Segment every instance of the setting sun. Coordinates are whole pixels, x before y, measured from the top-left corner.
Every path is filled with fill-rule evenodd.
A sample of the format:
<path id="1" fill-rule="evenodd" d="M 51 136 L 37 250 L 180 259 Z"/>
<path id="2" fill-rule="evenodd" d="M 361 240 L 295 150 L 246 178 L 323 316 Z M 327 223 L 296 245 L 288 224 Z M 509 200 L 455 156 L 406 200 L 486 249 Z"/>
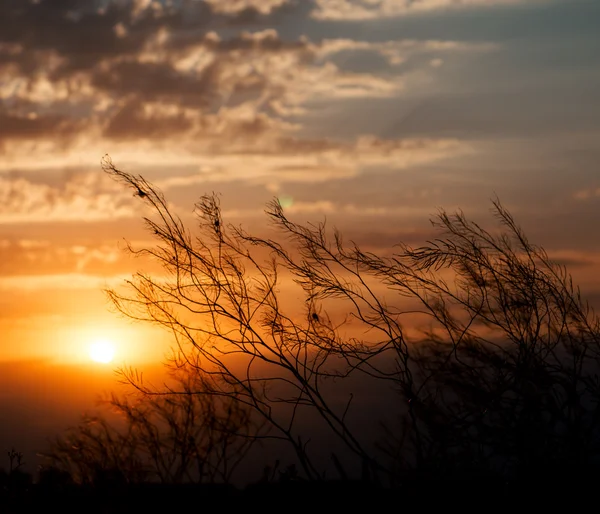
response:
<path id="1" fill-rule="evenodd" d="M 115 353 L 115 349 L 113 344 L 109 341 L 105 340 L 97 340 L 90 345 L 89 354 L 91 359 L 96 362 L 105 364 L 110 363 L 113 359 Z"/>

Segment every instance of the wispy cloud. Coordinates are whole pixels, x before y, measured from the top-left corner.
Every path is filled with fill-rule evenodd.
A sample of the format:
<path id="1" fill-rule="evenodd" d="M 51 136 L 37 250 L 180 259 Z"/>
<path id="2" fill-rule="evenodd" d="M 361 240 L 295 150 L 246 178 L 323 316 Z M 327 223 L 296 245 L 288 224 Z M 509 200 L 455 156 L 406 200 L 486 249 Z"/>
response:
<path id="1" fill-rule="evenodd" d="M 261 14 L 269 14 L 277 8 L 285 4 L 289 3 L 289 0 L 205 0 L 207 4 L 209 4 L 216 13 L 225 14 L 236 14 L 241 12 L 254 10 Z"/>
<path id="2" fill-rule="evenodd" d="M 284 196 L 279 199 L 286 215 L 307 214 L 334 214 L 346 216 L 357 216 L 370 218 L 387 217 L 418 216 L 428 217 L 432 211 L 426 207 L 412 206 L 387 206 L 359 205 L 351 203 L 338 203 L 328 200 L 314 201 L 310 202 L 302 201 L 294 201 L 293 198 Z M 225 217 L 236 218 L 240 218 L 250 216 L 264 216 L 264 209 L 244 210 L 235 209 L 222 212 Z"/>
<path id="3" fill-rule="evenodd" d="M 224 153 L 217 155 L 196 158 L 201 162 L 198 174 L 189 174 L 185 176 L 172 176 L 158 181 L 157 185 L 163 188 L 187 186 L 195 184 L 206 184 L 217 181 L 221 182 L 238 181 L 267 184 L 293 182 L 316 183 L 356 176 L 374 167 L 382 167 L 393 170 L 430 163 L 446 158 L 467 154 L 473 150 L 469 144 L 456 140 L 435 140 L 422 139 L 388 140 L 365 135 L 354 141 L 344 142 L 329 140 L 306 140 L 290 138 L 279 138 L 269 141 L 263 147 L 259 146 L 255 152 L 245 151 L 228 155 Z"/>
<path id="4" fill-rule="evenodd" d="M 35 291 L 64 290 L 76 290 L 85 289 L 98 290 L 107 287 L 115 287 L 123 284 L 124 280 L 128 279 L 132 276 L 129 274 L 109 277 L 79 273 L 69 273 L 67 274 L 29 275 L 15 275 L 0 277 L 0 290 Z"/>
<path id="5" fill-rule="evenodd" d="M 312 14 L 316 18 L 322 20 L 350 20 L 355 21 L 404 16 L 416 13 L 473 7 L 484 7 L 510 5 L 523 3 L 527 0 L 315 0 L 316 7 Z M 535 2 L 544 0 L 531 0 Z"/>
<path id="6" fill-rule="evenodd" d="M 0 243 L 0 260 L 3 264 L 0 270 L 0 276 L 4 276 L 23 273 L 25 271 L 32 275 L 40 275 L 56 273 L 63 274 L 71 272 L 113 274 L 125 271 L 127 265 L 123 250 L 112 244 L 91 242 L 67 245 L 62 245 L 49 240 L 17 239 L 19 240 L 3 239 Z"/>
<path id="7" fill-rule="evenodd" d="M 600 198 L 600 187 L 592 187 L 584 189 L 578 191 L 573 194 L 573 198 L 577 200 L 584 201 L 589 200 L 595 198 Z"/>

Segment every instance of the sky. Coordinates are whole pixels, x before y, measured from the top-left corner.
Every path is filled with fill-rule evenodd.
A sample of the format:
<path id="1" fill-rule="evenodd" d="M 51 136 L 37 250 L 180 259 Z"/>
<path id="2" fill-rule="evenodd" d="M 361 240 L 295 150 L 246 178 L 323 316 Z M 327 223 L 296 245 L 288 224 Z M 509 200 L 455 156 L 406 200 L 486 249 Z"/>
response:
<path id="1" fill-rule="evenodd" d="M 89 366 L 88 347 L 97 339 L 112 339 L 116 348 L 115 362 L 154 367 L 168 349 L 168 335 L 117 317 L 102 289 L 117 286 L 144 264 L 124 251 L 127 240 L 138 246 L 153 244 L 141 221 L 145 211 L 139 201 L 102 171 L 100 161 L 106 153 L 121 170 L 142 175 L 161 189 L 179 216 L 190 221 L 195 201 L 205 192 L 220 192 L 225 220 L 266 235 L 264 205 L 276 196 L 292 219 L 302 222 L 327 221 L 365 249 L 385 254 L 399 241 L 418 244 L 432 235 L 429 218 L 440 209 L 463 209 L 469 218 L 490 223 L 490 199 L 498 195 L 534 243 L 543 246 L 556 261 L 567 265 L 591 303 L 600 304 L 600 240 L 597 227 L 600 209 L 600 1 L 586 0 L 0 0 L 0 368 L 14 371 L 1 373 L 0 421 L 15 427 L 33 416 L 53 416 L 56 427 L 74 415 L 101 388 L 110 387 L 112 375 L 98 365 Z M 39 397 L 41 389 L 69 399 L 69 416 Z M 16 436 L 7 427 L 0 444 Z"/>

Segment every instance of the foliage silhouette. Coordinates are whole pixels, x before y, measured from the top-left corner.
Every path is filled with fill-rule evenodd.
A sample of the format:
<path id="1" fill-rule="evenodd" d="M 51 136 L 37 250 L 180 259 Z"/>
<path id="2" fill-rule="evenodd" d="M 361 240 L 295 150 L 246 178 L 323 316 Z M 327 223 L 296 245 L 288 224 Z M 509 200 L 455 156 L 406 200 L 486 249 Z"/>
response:
<path id="1" fill-rule="evenodd" d="M 573 284 L 565 268 L 553 262 L 544 250 L 530 243 L 507 210 L 495 199 L 492 207 L 502 230 L 488 231 L 464 216 L 441 211 L 433 223 L 441 233 L 439 238 L 416 249 L 400 243 L 390 257 L 377 256 L 345 242 L 336 230 L 330 235 L 324 224 L 300 225 L 290 220 L 277 200 L 268 205 L 266 216 L 283 235 L 282 242 L 254 235 L 224 222 L 217 195 L 204 195 L 197 204 L 198 232 L 193 236 L 171 210 L 163 195 L 142 177 L 122 172 L 105 156 L 102 167 L 112 177 L 130 187 L 153 214 L 144 220 L 158 242 L 156 247 L 129 250 L 152 258 L 162 264 L 166 276 L 155 277 L 139 272 L 128 283 L 128 292 L 107 291 L 115 307 L 129 317 L 171 329 L 176 347 L 170 365 L 204 378 L 201 388 L 172 388 L 163 392 L 170 397 L 220 399 L 243 412 L 251 427 L 260 420 L 269 431 L 260 436 L 285 441 L 294 451 L 304 479 L 324 478 L 300 421 L 310 413 L 321 420 L 325 428 L 360 465 L 348 470 L 335 453 L 331 458 L 341 477 L 357 476 L 393 486 L 412 476 L 437 477 L 478 476 L 522 477 L 534 473 L 588 473 L 598 468 L 600 322 Z M 384 431 L 375 448 L 348 418 L 354 396 L 349 393 L 342 402 L 332 391 L 356 377 L 386 385 L 397 394 L 389 409 L 397 412 L 397 423 L 381 420 Z M 280 289 L 290 277 L 302 288 L 304 305 L 300 314 L 287 305 Z M 122 370 L 123 378 L 148 398 L 162 398 L 160 391 L 146 387 L 133 370 Z M 224 432 L 254 440 L 259 433 L 240 422 Z M 333 305 L 347 314 L 342 320 L 329 314 Z"/>
<path id="2" fill-rule="evenodd" d="M 411 356 L 418 378 L 419 388 L 404 391 L 418 424 L 409 428 L 422 468 L 435 476 L 462 473 L 473 476 L 483 472 L 516 478 L 549 476 L 574 478 L 598 471 L 600 443 L 599 377 L 600 321 L 573 283 L 565 267 L 553 263 L 545 251 L 529 242 L 508 211 L 497 200 L 493 202 L 495 214 L 504 230 L 494 234 L 471 222 L 460 212 L 452 216 L 442 211 L 434 224 L 442 229 L 443 237 L 416 250 L 403 246 L 403 253 L 389 262 L 363 255 L 361 259 L 369 269 L 399 292 L 417 298 L 431 322 L 431 328 Z M 442 278 L 445 271 L 451 271 L 451 280 Z M 390 434 L 395 442 L 402 440 Z"/>
<path id="3" fill-rule="evenodd" d="M 104 403 L 122 419 L 120 423 L 111 422 L 106 416 L 84 416 L 79 424 L 53 442 L 52 450 L 44 455 L 54 475 L 66 472 L 76 483 L 100 486 L 153 482 L 172 484 L 189 483 L 229 483 L 234 472 L 260 433 L 261 427 L 253 423 L 248 412 L 242 405 L 225 397 L 201 394 L 206 388 L 206 379 L 193 370 L 179 369 L 175 374 L 178 394 L 134 395 L 112 396 Z"/>

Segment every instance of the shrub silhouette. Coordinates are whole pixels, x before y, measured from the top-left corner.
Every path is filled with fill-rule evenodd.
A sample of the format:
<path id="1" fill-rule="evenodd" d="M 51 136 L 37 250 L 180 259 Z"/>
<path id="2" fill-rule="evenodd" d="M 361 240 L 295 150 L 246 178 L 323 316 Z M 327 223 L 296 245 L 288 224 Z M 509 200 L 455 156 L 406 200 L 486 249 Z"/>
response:
<path id="1" fill-rule="evenodd" d="M 416 249 L 403 247 L 403 253 L 389 262 L 361 255 L 366 266 L 398 291 L 417 297 L 431 323 L 431 328 L 411 356 L 418 379 L 418 387 L 404 390 L 414 422 L 408 429 L 421 468 L 434 475 L 481 476 L 482 472 L 511 477 L 581 477 L 599 469 L 600 429 L 598 424 L 600 325 L 598 318 L 583 299 L 565 268 L 552 262 L 544 250 L 531 244 L 510 215 L 497 201 L 493 201 L 494 212 L 504 230 L 494 234 L 469 221 L 460 212 L 452 216 L 442 211 L 435 223 L 442 231 L 442 238 Z M 442 272 L 451 271 L 452 281 L 442 279 Z M 391 434 L 388 442 L 399 442 L 403 439 Z"/>
<path id="2" fill-rule="evenodd" d="M 77 483 L 93 485 L 97 487 L 112 487 L 150 482 L 168 484 L 230 482 L 233 473 L 260 433 L 261 427 L 253 423 L 246 408 L 226 397 L 218 397 L 204 393 L 208 379 L 199 375 L 195 370 L 180 369 L 174 374 L 178 385 L 177 394 L 161 392 L 156 394 L 112 396 L 105 403 L 121 420 L 111 421 L 105 415 L 84 416 L 80 423 L 55 440 L 50 451 L 44 455 L 52 472 L 47 478 L 52 479 L 58 477 L 64 480 L 64 472 Z"/>
<path id="3" fill-rule="evenodd" d="M 130 250 L 161 262 L 168 276 L 158 278 L 139 272 L 128 282 L 129 293 L 107 292 L 119 311 L 132 318 L 171 329 L 175 345 L 172 367 L 182 366 L 207 379 L 200 389 L 168 389 L 169 397 L 223 399 L 253 420 L 265 423 L 270 438 L 284 440 L 294 451 L 304 479 L 324 478 L 299 421 L 310 412 L 359 464 L 348 470 L 335 453 L 331 457 L 341 477 L 357 476 L 393 485 L 410 476 L 440 477 L 479 476 L 521 477 L 542 472 L 566 474 L 596 471 L 598 460 L 600 324 L 563 267 L 553 262 L 544 250 L 530 243 L 510 215 L 497 200 L 492 203 L 501 230 L 488 231 L 459 213 L 451 215 L 442 210 L 433 222 L 440 232 L 439 238 L 416 249 L 400 243 L 391 257 L 378 256 L 344 242 L 339 232 L 328 233 L 324 224 L 300 225 L 290 220 L 277 200 L 268 205 L 266 216 L 283 235 L 281 241 L 255 236 L 224 222 L 217 195 L 204 195 L 197 204 L 198 230 L 193 236 L 171 211 L 163 195 L 143 178 L 118 170 L 107 156 L 102 165 L 107 173 L 130 188 L 153 213 L 144 220 L 158 242 L 157 247 Z M 346 401 L 331 391 L 357 377 L 386 385 L 397 393 L 388 410 L 396 410 L 397 423 L 383 422 L 383 434 L 375 448 L 348 418 L 354 396 L 345 391 Z M 287 305 L 279 286 L 291 277 L 304 293 L 302 313 Z M 134 370 L 123 370 L 123 378 L 149 398 L 162 398 L 139 381 Z M 244 422 L 224 432 L 253 437 L 254 432 L 238 434 Z M 333 306 L 347 314 L 342 320 L 330 313 Z M 104 441 L 112 436 L 109 428 L 102 426 Z M 141 411 L 137 423 L 143 424 L 147 411 Z"/>

